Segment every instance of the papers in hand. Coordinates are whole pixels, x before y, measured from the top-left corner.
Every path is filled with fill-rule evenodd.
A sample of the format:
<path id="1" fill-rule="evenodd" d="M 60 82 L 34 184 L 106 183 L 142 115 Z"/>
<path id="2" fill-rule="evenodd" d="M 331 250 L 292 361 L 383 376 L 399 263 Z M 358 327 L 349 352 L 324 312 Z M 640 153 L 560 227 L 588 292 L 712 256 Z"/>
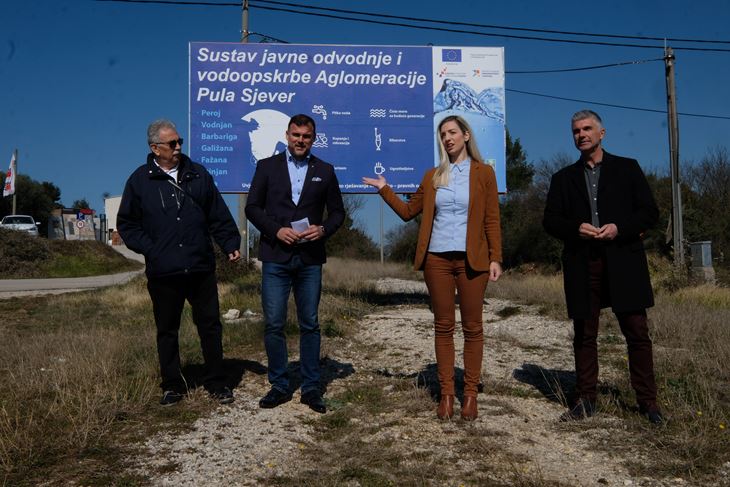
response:
<path id="1" fill-rule="evenodd" d="M 307 217 L 304 218 L 300 220 L 291 222 L 291 225 L 292 229 L 299 233 L 306 231 L 309 227 L 309 221 Z"/>
<path id="2" fill-rule="evenodd" d="M 292 229 L 299 233 L 306 231 L 309 227 L 309 221 L 307 217 L 300 220 L 291 222 Z M 308 241 L 305 239 L 299 239 L 296 243 L 302 243 Z"/>

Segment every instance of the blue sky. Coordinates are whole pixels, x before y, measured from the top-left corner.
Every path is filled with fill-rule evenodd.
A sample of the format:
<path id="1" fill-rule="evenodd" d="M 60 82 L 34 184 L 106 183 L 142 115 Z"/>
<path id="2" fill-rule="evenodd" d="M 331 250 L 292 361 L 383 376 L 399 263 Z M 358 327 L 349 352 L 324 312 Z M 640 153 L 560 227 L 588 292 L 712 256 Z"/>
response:
<path id="1" fill-rule="evenodd" d="M 186 135 L 188 108 L 188 41 L 238 42 L 242 25 L 240 7 L 176 6 L 97 2 L 89 0 L 3 0 L 0 4 L 2 27 L 0 46 L 0 84 L 2 95 L 0 125 L 0 168 L 6 171 L 13 149 L 19 149 L 19 171 L 39 181 L 50 181 L 61 187 L 63 204 L 85 197 L 97 211 L 103 212 L 102 193 L 120 194 L 127 176 L 143 161 L 147 151 L 145 130 L 148 123 L 158 117 L 172 118 Z M 370 24 L 251 8 L 249 30 L 293 43 L 314 44 L 359 44 L 504 46 L 507 89 L 596 102 L 661 110 L 667 108 L 663 62 L 657 62 L 561 74 L 509 74 L 509 72 L 582 67 L 661 58 L 663 50 L 544 42 Z M 523 1 L 497 2 L 454 0 L 450 2 L 377 0 L 344 2 L 320 0 L 306 4 L 446 21 L 603 34 L 720 40 L 730 40 L 730 3 L 726 0 L 700 1 L 612 1 L 588 3 Z M 606 148 L 613 153 L 637 158 L 646 170 L 668 172 L 667 115 L 506 92 L 506 121 L 512 136 L 519 137 L 531 161 L 537 162 L 563 152 L 575 157 L 569 129 L 569 115 L 585 107 L 599 111 L 607 128 Z M 730 117 L 730 52 L 696 52 L 677 49 L 676 76 L 678 106 L 680 112 Z M 699 159 L 711 148 L 730 145 L 730 120 L 680 116 L 680 158 L 683 163 Z M 379 197 L 369 195 L 357 220 L 377 238 Z M 669 42 L 673 48 L 684 46 L 730 49 L 730 44 L 696 44 Z M 576 39 L 566 35 L 489 30 L 507 34 Z M 400 223 L 387 207 L 384 213 L 386 230 Z M 236 198 L 227 195 L 235 213 Z M 617 42 L 640 43 L 634 40 L 612 39 Z M 659 41 L 646 41 L 642 44 L 661 45 Z"/>

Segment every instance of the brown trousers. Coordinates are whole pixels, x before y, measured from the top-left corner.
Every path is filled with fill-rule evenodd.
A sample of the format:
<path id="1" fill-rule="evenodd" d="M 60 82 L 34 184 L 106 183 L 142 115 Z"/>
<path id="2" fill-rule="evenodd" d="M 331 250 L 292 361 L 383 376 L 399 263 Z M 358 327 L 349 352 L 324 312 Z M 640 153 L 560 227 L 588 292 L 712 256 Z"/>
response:
<path id="1" fill-rule="evenodd" d="M 468 268 L 464 252 L 427 253 L 424 270 L 424 278 L 430 294 L 435 326 L 435 349 L 439 382 L 442 395 L 455 395 L 454 372 L 455 352 L 453 336 L 455 327 L 455 289 L 459 293 L 461 319 L 464 338 L 464 363 L 465 377 L 464 396 L 477 396 L 483 356 L 483 326 L 482 318 L 483 300 L 490 273 L 474 271 Z"/>
<path id="2" fill-rule="evenodd" d="M 597 394 L 597 386 L 599 369 L 597 347 L 597 340 L 602 293 L 607 293 L 606 261 L 602 256 L 596 255 L 589 262 L 591 317 L 585 320 L 574 320 L 574 347 L 576 374 L 576 397 L 595 401 Z M 648 331 L 646 311 L 642 309 L 633 312 L 615 313 L 627 343 L 631 384 L 635 391 L 638 404 L 645 407 L 656 406 L 657 389 L 654 377 L 652 343 Z"/>

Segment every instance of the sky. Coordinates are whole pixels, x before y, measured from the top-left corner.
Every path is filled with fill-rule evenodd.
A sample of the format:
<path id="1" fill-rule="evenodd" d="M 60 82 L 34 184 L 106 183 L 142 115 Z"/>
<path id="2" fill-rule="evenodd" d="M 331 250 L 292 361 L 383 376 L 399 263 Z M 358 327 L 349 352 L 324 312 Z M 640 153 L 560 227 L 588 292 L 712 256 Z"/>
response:
<path id="1" fill-rule="evenodd" d="M 612 153 L 637 158 L 646 171 L 669 173 L 667 114 L 604 106 L 596 103 L 666 111 L 665 69 L 662 61 L 572 72 L 519 74 L 511 72 L 577 68 L 663 58 L 663 49 L 562 43 L 502 37 L 498 34 L 662 46 L 664 42 L 487 29 L 454 25 L 445 22 L 467 22 L 517 28 L 646 37 L 718 40 L 726 42 L 709 44 L 668 41 L 675 50 L 678 112 L 726 118 L 714 118 L 679 115 L 680 159 L 682 166 L 699 160 L 711 149 L 730 145 L 730 27 L 730 4 L 727 0 L 695 1 L 669 0 L 576 2 L 453 0 L 449 2 L 376 0 L 344 2 L 317 0 L 306 5 L 430 19 L 445 23 L 429 25 L 497 34 L 488 36 L 358 22 L 303 14 L 305 8 L 258 3 L 249 10 L 249 31 L 292 43 L 315 44 L 492 46 L 505 48 L 506 125 L 513 137 L 520 139 L 529 161 L 537 164 L 558 154 L 577 155 L 570 135 L 570 115 L 585 107 L 601 113 L 607 132 L 603 147 Z M 14 148 L 19 150 L 19 172 L 39 181 L 51 181 L 60 188 L 65 206 L 84 197 L 98 213 L 103 213 L 103 194 L 120 195 L 129 174 L 146 160 L 146 126 L 160 116 L 174 120 L 185 138 L 188 124 L 188 43 L 192 41 L 239 42 L 241 37 L 241 8 L 227 7 L 102 2 L 91 0 L 3 0 L 0 4 L 0 114 L 0 169 L 6 171 Z M 380 198 L 369 194 L 355 220 L 378 242 L 380 215 Z M 402 223 L 386 206 L 383 223 L 386 232 Z M 236 217 L 238 197 L 225 196 Z M 691 51 L 680 48 L 723 49 L 727 52 Z M 295 12 L 273 11 L 267 7 L 287 8 Z M 250 35 L 250 42 L 260 42 L 261 35 Z M 208 0 L 217 3 L 233 3 L 229 0 Z"/>

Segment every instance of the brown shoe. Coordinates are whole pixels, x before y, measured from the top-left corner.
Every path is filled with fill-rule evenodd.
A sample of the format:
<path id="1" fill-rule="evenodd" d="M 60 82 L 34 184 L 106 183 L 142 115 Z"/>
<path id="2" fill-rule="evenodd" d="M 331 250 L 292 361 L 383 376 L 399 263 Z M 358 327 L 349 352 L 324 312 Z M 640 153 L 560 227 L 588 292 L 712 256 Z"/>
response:
<path id="1" fill-rule="evenodd" d="M 454 416 L 453 415 L 454 395 L 442 395 L 440 401 L 439 405 L 437 409 L 437 417 L 442 420 L 449 419 Z"/>
<path id="2" fill-rule="evenodd" d="M 477 400 L 476 396 L 464 396 L 464 400 L 462 404 L 461 412 L 461 416 L 463 420 L 468 421 L 472 421 L 476 419 L 478 415 Z"/>

